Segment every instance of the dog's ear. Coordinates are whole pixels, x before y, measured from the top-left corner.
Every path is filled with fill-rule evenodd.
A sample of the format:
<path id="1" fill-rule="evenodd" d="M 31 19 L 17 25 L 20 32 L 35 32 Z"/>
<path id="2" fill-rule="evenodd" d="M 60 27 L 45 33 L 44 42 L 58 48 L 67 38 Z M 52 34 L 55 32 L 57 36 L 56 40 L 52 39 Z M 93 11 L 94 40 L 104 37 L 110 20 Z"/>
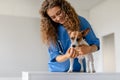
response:
<path id="1" fill-rule="evenodd" d="M 90 28 L 88 28 L 86 29 L 81 32 L 83 37 L 85 37 L 88 33 L 90 30 Z"/>
<path id="2" fill-rule="evenodd" d="M 70 30 L 68 30 L 68 34 L 70 35 L 72 31 Z"/>

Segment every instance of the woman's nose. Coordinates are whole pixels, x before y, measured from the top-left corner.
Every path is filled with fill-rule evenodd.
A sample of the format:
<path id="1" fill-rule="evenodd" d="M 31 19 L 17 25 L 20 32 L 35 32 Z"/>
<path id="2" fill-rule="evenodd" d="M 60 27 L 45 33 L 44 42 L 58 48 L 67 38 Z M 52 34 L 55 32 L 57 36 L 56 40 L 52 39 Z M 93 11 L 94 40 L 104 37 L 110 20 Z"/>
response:
<path id="1" fill-rule="evenodd" d="M 60 17 L 58 16 L 56 16 L 56 20 L 59 21 L 60 19 Z"/>

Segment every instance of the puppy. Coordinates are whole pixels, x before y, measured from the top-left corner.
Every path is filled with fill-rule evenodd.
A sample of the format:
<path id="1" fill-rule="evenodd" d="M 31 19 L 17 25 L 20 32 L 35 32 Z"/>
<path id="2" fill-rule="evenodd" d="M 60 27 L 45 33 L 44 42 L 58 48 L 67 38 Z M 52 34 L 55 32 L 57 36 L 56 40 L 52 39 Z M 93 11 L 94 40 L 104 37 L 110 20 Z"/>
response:
<path id="1" fill-rule="evenodd" d="M 88 27 L 86 30 L 80 32 L 78 31 L 70 31 L 68 32 L 71 40 L 71 47 L 77 48 L 75 47 L 80 47 L 80 45 L 88 45 L 88 43 L 82 38 L 85 37 L 87 35 L 90 30 Z M 79 72 L 83 72 L 84 71 L 83 66 L 82 60 L 85 58 L 86 62 L 86 72 L 91 73 L 89 72 L 94 73 L 95 72 L 94 63 L 93 57 L 92 53 L 88 53 L 88 54 L 76 57 L 78 58 L 78 61 L 81 65 L 81 71 Z M 74 62 L 73 58 L 70 58 L 70 67 L 68 71 L 68 72 L 72 72 L 73 68 L 73 64 Z"/>

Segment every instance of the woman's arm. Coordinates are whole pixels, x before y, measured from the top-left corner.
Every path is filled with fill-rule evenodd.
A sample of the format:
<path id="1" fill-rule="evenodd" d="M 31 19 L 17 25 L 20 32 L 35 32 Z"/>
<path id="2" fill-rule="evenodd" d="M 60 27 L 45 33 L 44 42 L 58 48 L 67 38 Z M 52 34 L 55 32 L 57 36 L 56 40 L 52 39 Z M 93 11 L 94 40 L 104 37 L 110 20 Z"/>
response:
<path id="1" fill-rule="evenodd" d="M 66 53 L 67 54 L 57 56 L 56 59 L 57 62 L 63 62 L 70 58 L 75 58 L 79 55 L 78 51 L 77 51 L 73 48 L 69 48 Z"/>
<path id="2" fill-rule="evenodd" d="M 92 46 L 86 45 L 81 45 L 81 46 L 76 48 L 77 51 L 79 51 L 79 55 L 83 55 L 97 51 L 97 46 L 95 45 L 90 45 Z"/>

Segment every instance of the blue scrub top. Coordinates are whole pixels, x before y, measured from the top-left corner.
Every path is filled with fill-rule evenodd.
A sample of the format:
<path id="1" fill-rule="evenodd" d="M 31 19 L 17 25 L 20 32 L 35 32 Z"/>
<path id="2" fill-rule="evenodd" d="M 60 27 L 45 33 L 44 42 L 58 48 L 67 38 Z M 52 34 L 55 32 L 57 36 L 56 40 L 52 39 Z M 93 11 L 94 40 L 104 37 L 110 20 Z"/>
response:
<path id="1" fill-rule="evenodd" d="M 69 36 L 66 30 L 63 26 L 64 25 L 59 25 L 58 28 L 58 39 L 60 42 L 60 46 L 56 45 L 58 46 L 55 46 L 52 44 L 51 43 L 48 49 L 48 51 L 50 58 L 50 59 L 48 63 L 49 71 L 52 72 L 64 72 L 68 71 L 68 70 L 70 66 L 70 64 L 69 59 L 64 62 L 58 62 L 57 63 L 56 58 L 58 55 L 62 55 L 61 54 L 60 52 L 62 48 L 62 53 L 65 54 L 67 50 L 70 46 L 71 43 L 70 40 Z M 99 51 L 99 44 L 100 46 L 99 40 L 95 35 L 91 27 L 91 26 L 86 19 L 80 16 L 79 15 L 80 22 L 80 26 L 81 26 L 80 30 L 85 30 L 86 28 L 90 28 L 90 32 L 85 36 L 85 40 L 87 41 L 89 45 L 93 45 L 93 44 L 97 46 Z M 79 63 L 77 58 L 74 59 L 73 72 L 79 72 L 81 68 L 81 65 Z M 84 69 L 84 71 L 86 71 L 85 58 L 83 61 Z"/>

